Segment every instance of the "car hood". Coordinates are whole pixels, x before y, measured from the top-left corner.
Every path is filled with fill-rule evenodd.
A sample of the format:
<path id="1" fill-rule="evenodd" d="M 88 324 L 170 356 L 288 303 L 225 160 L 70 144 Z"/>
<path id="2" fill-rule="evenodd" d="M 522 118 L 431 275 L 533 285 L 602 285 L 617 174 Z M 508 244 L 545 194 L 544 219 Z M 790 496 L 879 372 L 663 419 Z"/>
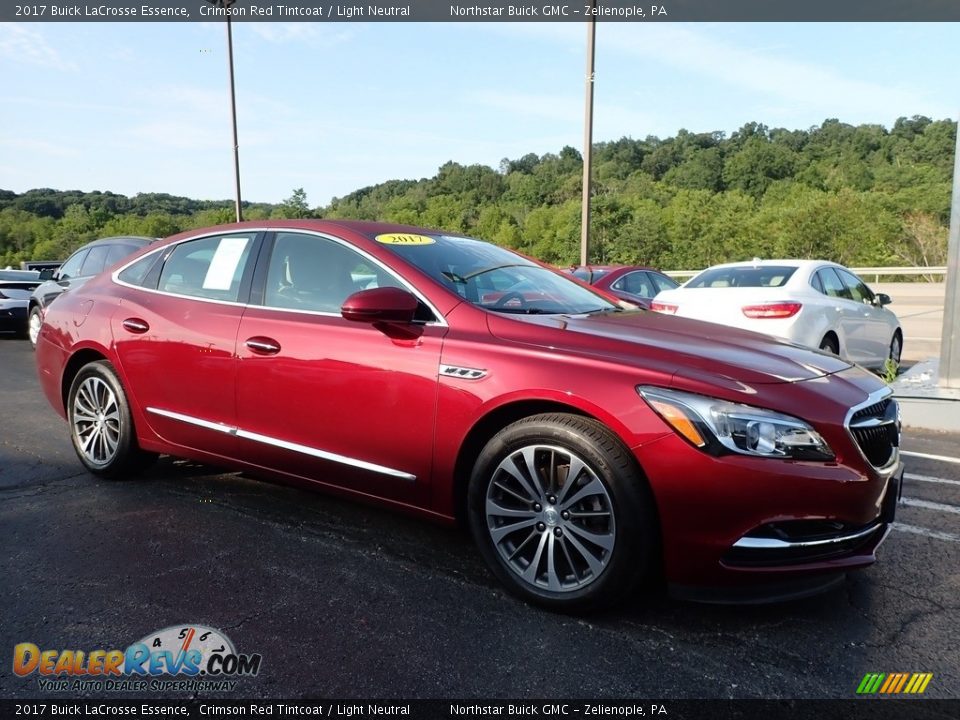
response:
<path id="1" fill-rule="evenodd" d="M 585 315 L 498 315 L 491 313 L 488 322 L 491 333 L 502 340 L 536 346 L 554 352 L 583 354 L 648 369 L 668 369 L 673 376 L 698 381 L 710 377 L 725 377 L 737 384 L 793 383 L 819 378 L 846 370 L 851 364 L 834 356 L 815 351 L 761 334 L 711 323 L 648 312 L 639 311 Z"/>

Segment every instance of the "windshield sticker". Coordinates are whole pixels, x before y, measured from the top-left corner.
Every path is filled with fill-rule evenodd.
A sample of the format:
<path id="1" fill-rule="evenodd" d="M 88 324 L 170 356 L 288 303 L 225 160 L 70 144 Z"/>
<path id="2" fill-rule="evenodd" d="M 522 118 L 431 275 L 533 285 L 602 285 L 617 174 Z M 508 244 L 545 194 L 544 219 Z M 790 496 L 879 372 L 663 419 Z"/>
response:
<path id="1" fill-rule="evenodd" d="M 424 235 L 405 233 L 388 233 L 375 236 L 376 241 L 383 244 L 412 246 L 413 245 L 430 245 L 436 242 L 434 238 Z"/>

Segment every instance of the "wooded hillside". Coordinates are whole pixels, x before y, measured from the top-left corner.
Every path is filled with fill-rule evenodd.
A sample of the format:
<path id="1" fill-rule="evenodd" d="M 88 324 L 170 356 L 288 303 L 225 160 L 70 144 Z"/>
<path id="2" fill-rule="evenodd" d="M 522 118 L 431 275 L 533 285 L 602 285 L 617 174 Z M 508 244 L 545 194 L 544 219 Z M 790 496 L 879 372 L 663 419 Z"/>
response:
<path id="1" fill-rule="evenodd" d="M 697 269 L 720 261 L 765 257 L 820 257 L 851 265 L 936 265 L 945 263 L 956 123 L 917 117 L 899 119 L 890 130 L 878 125 L 851 126 L 832 119 L 810 130 L 771 129 L 752 122 L 728 137 L 721 133 L 695 134 L 682 130 L 673 138 L 622 139 L 595 145 L 591 262 L 647 263 L 668 269 Z M 250 205 L 244 212 L 248 219 L 307 216 L 385 220 L 442 228 L 478 236 L 557 264 L 569 264 L 579 258 L 582 155 L 569 146 L 556 153 L 502 160 L 499 168 L 448 162 L 431 179 L 390 181 L 335 198 L 328 207 L 310 210 L 302 188 L 280 205 Z M 107 192 L 88 193 L 33 190 L 21 195 L 0 190 L 0 267 L 27 259 L 64 258 L 76 245 L 106 234 L 168 235 L 184 229 L 231 221 L 231 202 L 203 202 L 162 194 L 142 194 L 131 198 Z"/>

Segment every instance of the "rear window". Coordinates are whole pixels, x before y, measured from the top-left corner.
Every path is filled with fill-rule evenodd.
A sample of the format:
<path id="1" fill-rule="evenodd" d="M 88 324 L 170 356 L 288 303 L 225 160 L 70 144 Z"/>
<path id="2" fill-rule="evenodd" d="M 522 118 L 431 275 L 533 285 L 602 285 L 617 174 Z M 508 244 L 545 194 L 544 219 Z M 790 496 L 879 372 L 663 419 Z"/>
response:
<path id="1" fill-rule="evenodd" d="M 714 288 L 737 287 L 745 288 L 778 287 L 784 286 L 795 272 L 797 268 L 793 266 L 736 266 L 713 268 L 706 270 L 692 279 L 685 287 L 690 288 Z"/>

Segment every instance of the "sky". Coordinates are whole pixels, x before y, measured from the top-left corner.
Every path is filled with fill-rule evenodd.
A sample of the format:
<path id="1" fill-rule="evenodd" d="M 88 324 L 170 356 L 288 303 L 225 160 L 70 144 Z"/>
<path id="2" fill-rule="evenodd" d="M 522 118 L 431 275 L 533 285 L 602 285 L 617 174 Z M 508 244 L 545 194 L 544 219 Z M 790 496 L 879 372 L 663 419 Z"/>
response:
<path id="1" fill-rule="evenodd" d="M 241 173 L 244 201 L 280 202 L 302 186 L 312 207 L 357 189 L 391 179 L 431 177 L 446 161 L 497 167 L 502 159 L 558 151 L 567 144 L 582 150 L 586 32 L 584 23 L 237 23 L 233 24 Z M 224 23 L 84 23 L 0 23 L 0 188 L 20 192 L 39 187 L 123 193 L 161 192 L 201 199 L 232 199 L 233 173 Z M 918 115 L 956 120 L 960 112 L 958 27 L 952 24 L 674 23 L 642 24 L 602 22 L 597 25 L 594 141 L 676 135 L 678 130 L 731 133 L 749 122 L 802 130 L 834 117 L 849 124 L 874 123 L 890 128 L 898 117 Z"/>

